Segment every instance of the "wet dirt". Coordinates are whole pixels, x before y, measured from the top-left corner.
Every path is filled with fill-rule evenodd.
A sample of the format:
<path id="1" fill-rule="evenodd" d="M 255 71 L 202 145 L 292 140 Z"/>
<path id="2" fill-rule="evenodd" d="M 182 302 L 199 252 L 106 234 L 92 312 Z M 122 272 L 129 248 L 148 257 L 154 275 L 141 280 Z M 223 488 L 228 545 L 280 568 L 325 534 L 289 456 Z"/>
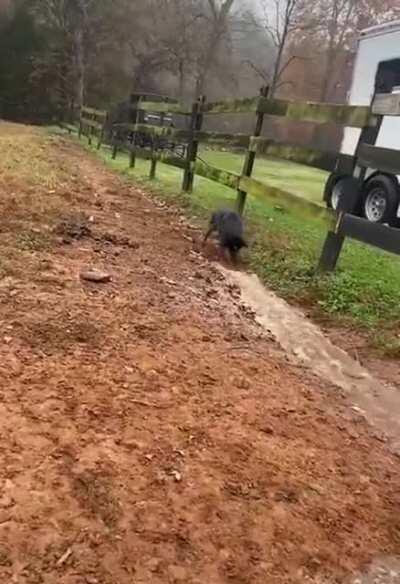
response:
<path id="1" fill-rule="evenodd" d="M 56 234 L 41 248 L 32 248 L 21 247 L 12 254 L 9 271 L 0 278 L 0 581 L 15 584 L 162 584 L 183 582 L 189 584 L 290 584 L 346 582 L 380 556 L 397 556 L 400 545 L 400 461 L 352 407 L 349 397 L 292 362 L 242 300 L 240 291 L 198 252 L 198 235 L 176 209 L 157 201 L 104 168 L 102 164 L 65 140 L 46 141 L 40 131 L 12 126 L 20 141 L 13 156 L 24 166 L 26 157 L 19 144 L 39 142 L 47 160 L 60 171 L 60 181 L 48 191 L 35 186 L 35 197 L 22 206 L 26 185 L 0 164 L 0 208 L 3 224 L 0 242 L 4 247 L 33 215 L 32 206 L 39 196 L 67 216 L 80 212 L 92 218 L 92 236 L 65 243 Z M 80 280 L 82 269 L 96 269 L 112 274 L 111 282 L 100 284 Z M 34 229 L 48 233 L 46 213 L 37 218 Z M 9 185 L 13 183 L 13 202 L 9 204 Z M 121 245 L 121 240 L 137 243 L 133 246 Z"/>
<path id="2" fill-rule="evenodd" d="M 369 371 L 342 349 L 331 342 L 329 338 L 298 309 L 289 304 L 264 287 L 256 275 L 238 271 L 221 269 L 227 279 L 240 288 L 243 301 L 255 312 L 257 320 L 267 331 L 271 333 L 286 352 L 294 357 L 296 362 L 307 367 L 323 380 L 327 381 L 344 390 L 360 414 L 364 415 L 369 422 L 379 430 L 383 437 L 388 437 L 393 449 L 400 454 L 400 393 L 393 387 L 374 377 Z"/>

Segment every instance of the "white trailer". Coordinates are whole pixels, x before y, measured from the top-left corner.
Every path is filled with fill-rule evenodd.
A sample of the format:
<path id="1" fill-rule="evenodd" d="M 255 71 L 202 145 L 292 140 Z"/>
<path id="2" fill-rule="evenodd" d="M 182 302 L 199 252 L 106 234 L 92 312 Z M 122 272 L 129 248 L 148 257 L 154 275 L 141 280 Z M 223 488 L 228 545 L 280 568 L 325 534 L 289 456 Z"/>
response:
<path id="1" fill-rule="evenodd" d="M 362 31 L 359 39 L 351 89 L 348 95 L 348 105 L 363 106 L 369 106 L 376 93 L 400 93 L 400 20 L 386 24 L 372 27 Z M 378 223 L 398 224 L 400 215 L 400 177 L 382 172 L 378 169 L 367 169 L 365 181 L 363 186 L 360 204 L 356 214 Z M 400 150 L 400 117 L 384 117 L 375 146 Z M 338 174 L 332 174 L 329 178 L 325 188 L 324 199 L 329 207 L 336 208 L 342 192 L 342 176 Z M 343 154 L 354 155 L 360 135 L 361 130 L 354 128 L 345 128 L 341 148 Z"/>

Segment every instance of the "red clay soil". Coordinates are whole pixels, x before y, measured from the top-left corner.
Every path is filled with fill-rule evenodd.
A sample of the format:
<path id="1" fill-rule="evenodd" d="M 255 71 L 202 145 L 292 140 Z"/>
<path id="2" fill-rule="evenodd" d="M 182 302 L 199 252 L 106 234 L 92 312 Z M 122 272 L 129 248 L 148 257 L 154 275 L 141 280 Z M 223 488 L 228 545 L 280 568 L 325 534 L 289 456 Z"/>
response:
<path id="1" fill-rule="evenodd" d="M 56 232 L 41 219 L 27 208 L 33 243 L 14 256 L 15 266 L 0 279 L 0 317 L 2 341 L 0 352 L 0 583 L 23 584 L 263 584 L 344 582 L 349 575 L 379 555 L 400 552 L 400 462 L 352 410 L 340 393 L 290 365 L 273 341 L 266 336 L 240 302 L 237 290 L 230 288 L 207 260 L 195 252 L 199 235 L 181 218 L 178 210 L 157 204 L 68 141 L 50 140 L 33 131 L 33 138 L 42 142 L 42 154 L 61 170 L 62 178 L 50 191 L 36 185 L 37 193 L 92 219 L 83 230 L 61 221 Z M 18 194 L 32 195 L 32 188 L 19 183 L 18 193 L 8 169 L 0 168 L 0 211 L 10 213 L 0 234 L 0 242 L 10 242 L 9 224 L 19 230 Z M 102 284 L 84 283 L 78 275 L 85 267 L 110 271 L 113 282 Z"/>

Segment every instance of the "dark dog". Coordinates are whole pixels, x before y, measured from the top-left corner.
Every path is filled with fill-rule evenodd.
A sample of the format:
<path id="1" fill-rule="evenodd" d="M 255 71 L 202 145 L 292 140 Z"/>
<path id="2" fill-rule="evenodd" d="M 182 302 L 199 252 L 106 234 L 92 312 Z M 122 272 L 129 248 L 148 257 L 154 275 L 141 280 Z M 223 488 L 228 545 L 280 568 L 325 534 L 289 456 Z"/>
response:
<path id="1" fill-rule="evenodd" d="M 221 248 L 225 251 L 228 250 L 233 261 L 236 261 L 237 255 L 240 250 L 247 245 L 243 237 L 243 220 L 239 214 L 230 210 L 220 210 L 213 213 L 208 230 L 204 238 L 204 244 L 213 232 L 217 232 Z"/>

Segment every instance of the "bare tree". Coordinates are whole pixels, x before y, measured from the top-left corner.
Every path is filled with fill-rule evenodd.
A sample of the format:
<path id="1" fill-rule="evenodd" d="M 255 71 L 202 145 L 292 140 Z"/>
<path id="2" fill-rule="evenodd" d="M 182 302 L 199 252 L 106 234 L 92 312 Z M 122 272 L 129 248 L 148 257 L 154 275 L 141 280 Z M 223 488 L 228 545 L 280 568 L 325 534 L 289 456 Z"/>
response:
<path id="1" fill-rule="evenodd" d="M 73 38 L 73 47 L 76 72 L 76 106 L 80 109 L 84 103 L 85 89 L 86 73 L 84 47 L 84 36 L 87 29 L 88 13 L 88 0 L 70 0 L 69 6 L 71 26 Z"/>
<path id="2" fill-rule="evenodd" d="M 235 0 L 223 0 L 221 3 L 216 0 L 207 0 L 206 4 L 209 9 L 203 15 L 206 25 L 205 30 L 206 34 L 204 40 L 203 49 L 200 53 L 197 60 L 197 70 L 195 86 L 195 96 L 198 97 L 204 93 L 207 77 L 215 62 L 219 49 L 224 38 L 229 33 L 229 19 Z"/>
<path id="3" fill-rule="evenodd" d="M 247 63 L 263 81 L 269 85 L 270 89 L 269 96 L 273 97 L 278 89 L 289 82 L 284 80 L 284 74 L 295 59 L 300 59 L 304 57 L 289 53 L 288 48 L 293 45 L 293 40 L 296 34 L 300 35 L 314 27 L 315 19 L 304 19 L 304 0 L 261 0 L 262 17 L 257 16 L 253 13 L 248 13 L 248 18 L 252 19 L 253 23 L 257 30 L 264 32 L 269 45 L 274 53 L 274 58 L 271 66 L 264 66 L 247 60 Z"/>
<path id="4" fill-rule="evenodd" d="M 333 75 L 337 67 L 340 55 L 342 54 L 348 35 L 352 33 L 350 26 L 354 23 L 354 18 L 357 8 L 357 0 L 328 0 L 320 3 L 320 12 L 319 19 L 322 35 L 326 43 L 326 48 L 323 55 L 324 61 L 324 68 L 321 81 L 320 100 L 325 102 L 329 97 L 333 82 Z"/>
<path id="5" fill-rule="evenodd" d="M 152 21 L 151 29 L 155 34 L 154 44 L 163 55 L 164 68 L 170 72 L 176 79 L 179 99 L 183 100 L 187 94 L 189 82 L 193 77 L 193 70 L 197 56 L 201 50 L 203 33 L 202 26 L 203 12 L 197 0 L 153 0 Z"/>
<path id="6" fill-rule="evenodd" d="M 64 64 L 69 60 L 69 67 L 60 67 L 60 75 L 67 68 L 74 78 L 73 99 L 76 106 L 80 107 L 84 104 L 86 62 L 85 53 L 85 37 L 88 31 L 88 9 L 92 0 L 41 0 L 35 4 L 36 14 L 49 30 L 52 30 L 59 40 L 59 44 L 58 53 L 65 53 L 59 57 L 59 64 L 62 60 Z"/>

